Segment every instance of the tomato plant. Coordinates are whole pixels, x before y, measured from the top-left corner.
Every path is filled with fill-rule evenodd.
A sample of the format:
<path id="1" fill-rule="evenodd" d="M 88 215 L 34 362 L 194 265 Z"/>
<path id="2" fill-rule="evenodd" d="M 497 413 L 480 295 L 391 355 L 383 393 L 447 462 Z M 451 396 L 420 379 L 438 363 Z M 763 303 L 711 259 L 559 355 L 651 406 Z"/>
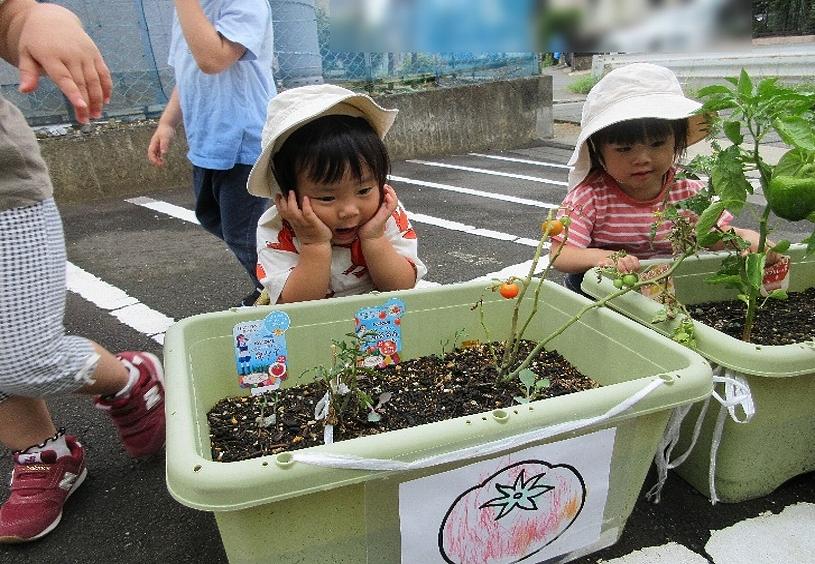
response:
<path id="1" fill-rule="evenodd" d="M 520 293 L 520 288 L 518 284 L 513 282 L 504 282 L 499 287 L 499 292 L 501 296 L 507 299 L 514 299 Z"/>

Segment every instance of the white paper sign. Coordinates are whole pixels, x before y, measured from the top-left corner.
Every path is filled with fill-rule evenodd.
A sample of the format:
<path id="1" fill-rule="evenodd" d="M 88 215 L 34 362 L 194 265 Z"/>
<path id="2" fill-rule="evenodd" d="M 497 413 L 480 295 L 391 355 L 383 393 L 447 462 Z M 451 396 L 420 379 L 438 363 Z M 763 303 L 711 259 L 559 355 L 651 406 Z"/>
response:
<path id="1" fill-rule="evenodd" d="M 592 544 L 599 539 L 607 496 L 615 429 L 611 428 L 558 442 L 535 447 L 401 484 L 399 490 L 399 504 L 402 563 L 482 563 L 541 562 Z"/>

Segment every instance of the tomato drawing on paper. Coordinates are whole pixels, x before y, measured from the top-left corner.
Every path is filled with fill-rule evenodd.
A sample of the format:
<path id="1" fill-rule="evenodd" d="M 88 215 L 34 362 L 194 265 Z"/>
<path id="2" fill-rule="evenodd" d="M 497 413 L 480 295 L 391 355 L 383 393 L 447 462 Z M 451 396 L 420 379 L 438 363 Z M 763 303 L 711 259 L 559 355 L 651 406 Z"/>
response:
<path id="1" fill-rule="evenodd" d="M 440 554 L 446 562 L 458 564 L 510 563 L 523 561 L 540 552 L 563 534 L 577 519 L 585 504 L 586 486 L 583 478 L 575 468 L 566 464 L 553 465 L 540 460 L 525 460 L 505 467 L 457 497 L 446 513 L 439 529 L 438 540 Z"/>

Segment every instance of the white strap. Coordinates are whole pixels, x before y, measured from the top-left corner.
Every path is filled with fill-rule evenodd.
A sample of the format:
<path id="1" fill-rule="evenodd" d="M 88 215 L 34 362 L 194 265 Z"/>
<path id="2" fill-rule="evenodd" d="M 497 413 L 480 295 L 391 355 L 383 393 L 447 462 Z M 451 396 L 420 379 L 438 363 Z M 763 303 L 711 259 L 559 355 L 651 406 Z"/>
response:
<path id="1" fill-rule="evenodd" d="M 555 436 L 592 426 L 605 421 L 629 409 L 667 381 L 661 377 L 657 377 L 631 396 L 599 416 L 561 423 L 498 440 L 408 462 L 384 459 L 372 459 L 349 455 L 336 455 L 312 452 L 296 451 L 292 454 L 293 461 L 324 467 L 365 470 L 400 471 L 420 469 L 477 457 L 481 457 L 516 448 Z"/>
<path id="2" fill-rule="evenodd" d="M 724 383 L 724 399 L 716 393 L 715 388 L 712 395 L 722 404 L 715 425 L 711 445 L 709 472 L 710 503 L 714 505 L 718 500 L 715 488 L 715 474 L 718 449 L 720 445 L 724 424 L 726 420 L 726 410 L 734 422 L 741 424 L 749 423 L 755 413 L 755 407 L 747 381 L 741 374 L 727 369 L 722 366 L 714 368 L 713 384 Z M 743 420 L 737 416 L 736 409 L 740 405 L 744 414 Z"/>
<path id="3" fill-rule="evenodd" d="M 684 453 L 671 461 L 670 456 L 678 441 L 682 422 L 693 405 L 679 407 L 674 410 L 654 459 L 657 472 L 657 482 L 646 494 L 646 498 L 654 503 L 660 503 L 662 489 L 667 479 L 668 470 L 676 468 L 685 461 L 695 446 L 712 397 L 716 399 L 721 405 L 714 429 L 711 446 L 709 473 L 709 486 L 712 505 L 718 501 L 715 491 L 715 477 L 716 459 L 727 411 L 736 423 L 748 423 L 756 413 L 749 386 L 744 377 L 721 366 L 714 366 L 713 379 L 714 387 L 710 395 L 706 398 L 696 419 L 690 444 Z M 720 383 L 724 383 L 724 398 L 717 392 L 715 386 Z M 740 419 L 735 410 L 740 405 L 745 416 Z"/>

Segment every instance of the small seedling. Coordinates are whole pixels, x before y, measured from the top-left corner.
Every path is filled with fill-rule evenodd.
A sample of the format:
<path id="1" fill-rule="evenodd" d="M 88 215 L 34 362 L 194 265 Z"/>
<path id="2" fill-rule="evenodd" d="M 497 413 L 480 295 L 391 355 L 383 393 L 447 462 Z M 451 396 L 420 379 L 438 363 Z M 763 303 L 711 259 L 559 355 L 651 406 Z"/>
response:
<path id="1" fill-rule="evenodd" d="M 521 396 L 514 396 L 514 400 L 520 404 L 525 404 L 535 400 L 552 384 L 548 378 L 539 378 L 536 373 L 529 369 L 525 369 L 518 372 L 518 377 L 525 390 L 525 397 Z"/>

